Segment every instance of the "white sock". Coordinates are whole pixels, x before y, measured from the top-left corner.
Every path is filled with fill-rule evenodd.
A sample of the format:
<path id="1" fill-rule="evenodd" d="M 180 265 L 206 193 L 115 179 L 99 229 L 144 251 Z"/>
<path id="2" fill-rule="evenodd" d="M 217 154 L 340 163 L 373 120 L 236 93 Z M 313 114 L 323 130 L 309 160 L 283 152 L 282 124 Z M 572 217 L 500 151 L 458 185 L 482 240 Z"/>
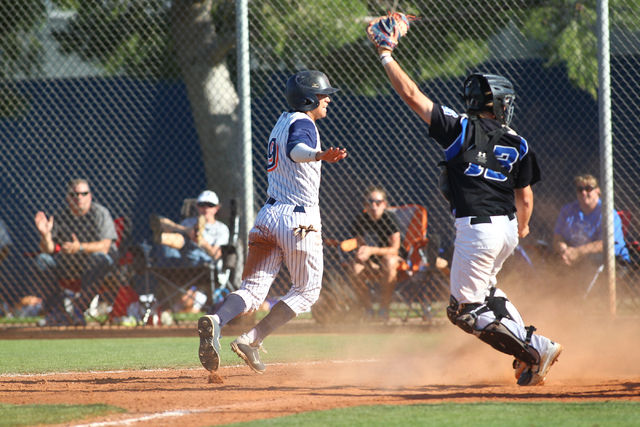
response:
<path id="1" fill-rule="evenodd" d="M 249 339 L 249 342 L 252 344 L 256 342 L 259 338 L 257 332 L 255 328 L 254 328 L 251 330 L 246 334 Z"/>
<path id="2" fill-rule="evenodd" d="M 218 315 L 216 314 L 215 314 L 212 316 L 215 321 L 219 324 L 220 324 L 220 320 L 221 321 Z"/>

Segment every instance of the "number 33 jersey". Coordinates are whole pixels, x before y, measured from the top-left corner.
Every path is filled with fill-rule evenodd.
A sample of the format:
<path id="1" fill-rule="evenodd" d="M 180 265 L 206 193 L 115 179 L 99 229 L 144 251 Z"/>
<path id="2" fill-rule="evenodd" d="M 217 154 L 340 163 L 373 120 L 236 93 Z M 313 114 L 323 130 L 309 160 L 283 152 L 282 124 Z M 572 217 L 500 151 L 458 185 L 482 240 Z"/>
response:
<path id="1" fill-rule="evenodd" d="M 320 151 L 320 136 L 314 121 L 308 115 L 298 112 L 283 112 L 273 129 L 269 139 L 268 148 L 268 160 L 267 167 L 269 184 L 267 194 L 279 202 L 290 205 L 314 207 L 319 205 L 319 190 L 321 178 L 321 161 L 316 161 L 301 163 L 294 162 L 290 157 L 290 153 L 294 146 L 300 143 L 305 144 L 315 151 Z"/>
<path id="2" fill-rule="evenodd" d="M 503 174 L 474 163 L 460 162 L 447 166 L 451 197 L 451 207 L 454 217 L 507 215 L 516 212 L 514 188 L 523 188 L 534 184 L 540 180 L 540 171 L 535 155 L 530 149 L 528 142 L 509 128 L 496 144 L 493 150 L 496 158 L 512 176 L 514 184 Z M 460 115 L 446 106 L 434 104 L 431 120 L 429 135 L 444 148 L 446 161 L 450 161 L 475 145 L 475 133 L 474 126 L 480 125 L 486 134 L 499 128 L 501 124 L 496 120 L 484 118 L 472 121 L 465 115 Z"/>

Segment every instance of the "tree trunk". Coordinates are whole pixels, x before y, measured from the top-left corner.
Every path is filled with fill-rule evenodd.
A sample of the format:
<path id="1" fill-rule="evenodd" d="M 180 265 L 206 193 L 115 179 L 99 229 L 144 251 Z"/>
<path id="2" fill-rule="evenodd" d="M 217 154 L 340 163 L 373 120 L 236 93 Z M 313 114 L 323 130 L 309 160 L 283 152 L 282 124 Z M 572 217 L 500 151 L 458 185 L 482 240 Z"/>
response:
<path id="1" fill-rule="evenodd" d="M 242 152 L 239 139 L 238 112 L 239 99 L 226 64 L 226 55 L 235 43 L 235 35 L 227 36 L 219 36 L 216 32 L 211 17 L 212 0 L 174 0 L 171 7 L 172 31 L 175 49 L 187 90 L 202 152 L 208 188 L 216 192 L 227 207 L 231 198 L 236 198 L 242 205 Z"/>
<path id="2" fill-rule="evenodd" d="M 226 54 L 235 44 L 235 35 L 221 37 L 217 35 L 211 17 L 212 0 L 173 0 L 171 10 L 174 46 L 188 94 L 202 153 L 208 189 L 215 191 L 223 204 L 222 215 L 227 212 L 232 198 L 236 199 L 240 208 L 242 208 L 243 175 L 242 150 L 239 139 L 239 120 L 238 113 L 239 99 L 226 63 Z M 232 285 L 235 289 L 240 286 L 244 257 L 243 242 L 247 236 L 240 235 L 238 251 L 238 259 Z"/>

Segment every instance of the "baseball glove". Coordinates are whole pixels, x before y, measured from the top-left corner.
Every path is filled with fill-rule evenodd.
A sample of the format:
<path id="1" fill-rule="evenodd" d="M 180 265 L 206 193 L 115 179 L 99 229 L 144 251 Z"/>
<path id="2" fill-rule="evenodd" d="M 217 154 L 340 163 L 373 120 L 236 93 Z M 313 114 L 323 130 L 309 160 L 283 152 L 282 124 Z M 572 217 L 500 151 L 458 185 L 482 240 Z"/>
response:
<path id="1" fill-rule="evenodd" d="M 411 20 L 417 19 L 415 16 L 407 15 L 397 12 L 388 12 L 387 16 L 380 17 L 370 22 L 366 30 L 368 39 L 375 45 L 376 49 L 380 47 L 385 47 L 392 50 L 397 46 L 400 38 L 406 34 L 409 28 Z"/>

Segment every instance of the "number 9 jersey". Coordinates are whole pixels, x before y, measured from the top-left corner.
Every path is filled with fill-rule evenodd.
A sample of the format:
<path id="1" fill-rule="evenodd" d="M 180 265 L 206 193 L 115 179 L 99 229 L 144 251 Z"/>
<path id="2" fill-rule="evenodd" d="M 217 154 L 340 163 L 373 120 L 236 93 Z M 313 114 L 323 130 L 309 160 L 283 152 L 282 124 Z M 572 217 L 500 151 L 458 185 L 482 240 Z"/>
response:
<path id="1" fill-rule="evenodd" d="M 284 204 L 299 206 L 315 207 L 319 205 L 319 192 L 321 173 L 321 161 L 316 161 L 305 163 L 294 162 L 289 155 L 294 146 L 300 143 L 305 144 L 315 151 L 320 151 L 320 136 L 314 121 L 306 114 L 299 112 L 283 112 L 273 129 L 268 144 L 268 196 Z"/>
<path id="2" fill-rule="evenodd" d="M 523 188 L 534 184 L 540 180 L 540 171 L 535 154 L 530 149 L 528 142 L 509 128 L 495 145 L 493 151 L 496 158 L 500 163 L 513 177 L 513 184 L 501 173 L 484 167 L 480 164 L 464 162 L 453 163 L 447 167 L 451 198 L 451 209 L 456 218 L 472 216 L 491 216 L 508 215 L 516 212 L 514 188 Z M 444 149 L 447 163 L 475 145 L 475 126 L 481 125 L 486 134 L 502 126 L 496 120 L 486 119 L 471 120 L 465 115 L 460 115 L 446 106 L 434 104 L 432 112 L 429 136 L 438 142 Z"/>

